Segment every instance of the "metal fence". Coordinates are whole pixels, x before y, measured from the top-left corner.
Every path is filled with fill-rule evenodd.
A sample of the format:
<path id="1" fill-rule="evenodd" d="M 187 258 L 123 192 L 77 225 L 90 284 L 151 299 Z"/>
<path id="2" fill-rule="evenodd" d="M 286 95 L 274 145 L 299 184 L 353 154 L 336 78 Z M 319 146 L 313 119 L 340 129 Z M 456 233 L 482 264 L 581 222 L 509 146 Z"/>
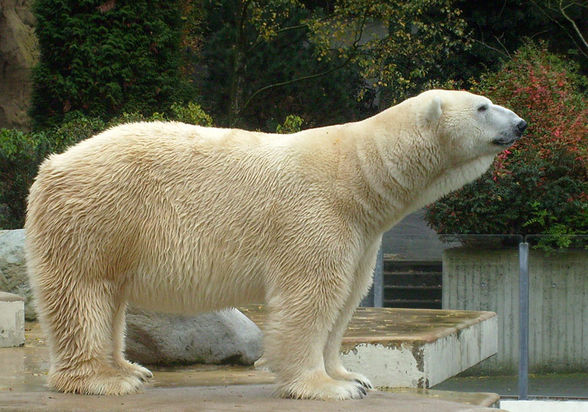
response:
<path id="1" fill-rule="evenodd" d="M 518 331 L 514 329 L 512 336 L 503 336 L 518 344 L 518 354 L 513 352 L 512 359 L 518 358 L 518 399 L 525 400 L 529 398 L 529 382 L 530 356 L 542 357 L 555 368 L 588 369 L 588 348 L 583 348 L 581 342 L 588 341 L 588 303 L 585 298 L 588 294 L 588 236 L 566 236 L 528 235 L 524 237 L 519 235 L 442 235 L 441 240 L 442 246 L 437 242 L 432 248 L 438 248 L 438 259 L 443 262 L 443 309 L 452 304 L 451 309 L 485 310 L 496 311 L 496 305 L 503 305 L 512 312 L 504 322 L 509 322 L 503 330 L 505 335 L 518 319 Z M 362 306 L 384 307 L 385 282 L 384 260 L 405 259 L 404 255 L 394 253 L 395 242 L 385 238 L 379 252 L 374 273 L 374 284 L 368 295 L 362 302 Z M 456 300 L 446 288 L 451 288 L 464 279 L 468 282 L 477 282 L 478 289 L 489 296 L 478 297 L 475 304 L 463 302 L 465 292 L 461 292 L 460 301 Z M 541 333 L 562 335 L 550 337 L 552 346 L 557 345 L 564 335 L 569 337 L 564 339 L 569 348 L 561 348 L 560 352 L 567 357 L 563 360 L 554 359 L 552 353 L 541 354 Z M 560 325 L 556 330 L 544 331 L 533 330 L 534 340 L 530 346 L 530 318 L 535 329 L 548 317 L 565 317 L 567 312 L 573 319 L 554 319 L 554 324 Z M 427 239 L 403 236 L 401 240 L 403 246 L 413 244 L 421 248 L 427 248 Z M 468 260 L 453 264 L 451 259 L 459 259 L 459 250 L 472 251 Z M 411 259 L 418 261 L 419 250 L 409 250 L 405 248 L 403 253 L 411 255 Z M 451 268 L 455 268 L 460 274 L 446 274 Z M 518 296 L 496 296 L 510 294 L 518 288 Z M 556 309 L 567 305 L 574 310 Z M 430 261 L 431 250 L 424 253 Z M 507 271 L 512 273 L 510 281 L 516 283 L 509 283 Z M 536 312 L 545 311 L 543 319 Z M 489 276 L 495 276 L 495 280 L 485 280 Z M 571 326 L 560 326 L 571 321 Z M 489 286 L 493 281 L 495 289 Z"/>

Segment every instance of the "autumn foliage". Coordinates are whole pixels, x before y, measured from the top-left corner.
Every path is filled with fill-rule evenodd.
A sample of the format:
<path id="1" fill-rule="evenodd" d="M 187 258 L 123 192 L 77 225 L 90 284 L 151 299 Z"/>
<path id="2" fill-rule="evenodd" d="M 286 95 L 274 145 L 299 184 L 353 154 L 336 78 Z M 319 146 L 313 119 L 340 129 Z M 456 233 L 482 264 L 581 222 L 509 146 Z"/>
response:
<path id="1" fill-rule="evenodd" d="M 528 131 L 523 139 L 499 155 L 490 171 L 477 181 L 442 199 L 428 208 L 427 218 L 429 225 L 440 233 L 521 234 L 540 233 L 552 236 L 552 243 L 563 246 L 567 235 L 587 233 L 588 223 L 587 192 L 588 128 L 588 111 L 586 99 L 586 78 L 579 75 L 573 65 L 549 53 L 544 45 L 527 44 L 497 72 L 484 75 L 475 90 L 489 97 L 496 103 L 510 108 L 529 122 Z"/>

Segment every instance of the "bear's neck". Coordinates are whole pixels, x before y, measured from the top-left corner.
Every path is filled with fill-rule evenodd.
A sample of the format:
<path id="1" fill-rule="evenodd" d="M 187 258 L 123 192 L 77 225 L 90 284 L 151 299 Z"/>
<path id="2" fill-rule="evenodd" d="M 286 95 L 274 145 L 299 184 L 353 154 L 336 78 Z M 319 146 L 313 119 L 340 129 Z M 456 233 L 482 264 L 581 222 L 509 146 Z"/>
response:
<path id="1" fill-rule="evenodd" d="M 371 118 L 362 122 L 348 125 L 349 129 L 358 131 L 350 134 L 353 144 L 348 146 L 353 152 L 349 166 L 354 171 L 348 199 L 356 204 L 356 211 L 365 228 L 377 234 L 386 231 L 407 215 L 474 180 L 486 171 L 493 161 L 493 156 L 487 156 L 458 164 L 451 162 L 449 153 L 445 153 L 438 145 L 438 141 L 420 133 L 415 126 L 415 119 L 404 118 L 402 122 L 384 122 L 377 118 Z M 394 129 L 387 128 L 386 124 L 394 124 Z"/>

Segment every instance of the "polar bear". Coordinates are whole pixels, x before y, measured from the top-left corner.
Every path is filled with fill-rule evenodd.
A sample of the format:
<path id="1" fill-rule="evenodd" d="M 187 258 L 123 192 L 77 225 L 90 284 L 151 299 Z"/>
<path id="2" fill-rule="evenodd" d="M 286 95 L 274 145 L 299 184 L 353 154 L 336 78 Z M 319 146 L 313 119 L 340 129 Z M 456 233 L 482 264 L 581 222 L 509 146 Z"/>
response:
<path id="1" fill-rule="evenodd" d="M 50 352 L 49 386 L 59 391 L 87 394 L 125 394 L 137 391 L 152 372 L 124 359 L 125 310 L 128 302 L 145 309 L 169 312 L 194 313 L 265 301 L 269 312 L 264 341 L 264 359 L 277 376 L 277 392 L 284 397 L 319 399 L 354 399 L 364 397 L 371 384 L 365 376 L 345 370 L 339 358 L 340 345 L 348 320 L 372 283 L 372 272 L 383 232 L 410 213 L 480 176 L 491 164 L 495 155 L 520 138 L 527 124 L 512 111 L 491 103 L 489 99 L 462 91 L 433 90 L 420 94 L 363 121 L 307 130 L 285 136 L 231 129 L 208 128 L 173 122 L 132 123 L 116 126 L 45 160 L 30 191 L 26 223 L 28 268 L 42 323 L 47 333 Z"/>

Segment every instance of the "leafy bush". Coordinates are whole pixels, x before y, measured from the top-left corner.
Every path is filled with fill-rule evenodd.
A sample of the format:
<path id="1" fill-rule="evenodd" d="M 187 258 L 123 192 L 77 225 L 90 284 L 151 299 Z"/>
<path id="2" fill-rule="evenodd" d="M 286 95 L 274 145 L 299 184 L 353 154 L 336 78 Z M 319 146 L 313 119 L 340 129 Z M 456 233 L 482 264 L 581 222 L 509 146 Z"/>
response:
<path id="1" fill-rule="evenodd" d="M 85 116 L 79 112 L 69 113 L 65 121 L 60 125 L 41 132 L 34 132 L 28 133 L 13 129 L 0 129 L 0 229 L 14 229 L 23 227 L 26 210 L 26 200 L 29 188 L 37 173 L 39 165 L 50 153 L 61 152 L 68 147 L 105 129 L 106 125 L 102 120 Z"/>
<path id="2" fill-rule="evenodd" d="M 163 113 L 155 112 L 148 116 L 144 115 L 139 112 L 123 113 L 119 116 L 115 117 L 108 122 L 107 126 L 112 127 L 120 124 L 127 123 L 145 121 L 167 121 L 172 120 L 190 124 L 206 126 L 213 126 L 213 119 L 203 110 L 199 104 L 190 101 L 187 105 L 182 105 L 178 103 L 173 103 L 167 111 L 171 115 L 167 115 Z"/>
<path id="3" fill-rule="evenodd" d="M 170 108 L 171 118 L 157 112 L 147 116 L 137 112 L 133 113 L 125 113 L 113 119 L 107 123 L 100 118 L 87 116 L 78 111 L 69 113 L 65 116 L 64 122 L 57 126 L 49 128 L 42 132 L 35 132 L 27 133 L 12 129 L 0 129 L 0 229 L 11 229 L 23 227 L 24 222 L 28 190 L 33 181 L 41 162 L 51 153 L 63 152 L 68 147 L 92 136 L 108 128 L 119 124 L 140 121 L 167 120 L 176 120 L 194 124 L 211 125 L 213 120 L 196 103 L 189 103 L 186 107 L 176 103 Z"/>
<path id="4" fill-rule="evenodd" d="M 7 129 L 0 129 L 0 229 L 14 229 L 22 227 L 24 220 L 28 190 L 37 172 L 38 166 L 49 151 L 49 143 L 43 133 L 25 133 L 19 130 Z"/>
<path id="5" fill-rule="evenodd" d="M 284 121 L 284 123 L 276 126 L 276 132 L 281 134 L 292 133 L 300 131 L 305 120 L 299 116 L 295 115 L 288 115 Z"/>
<path id="6" fill-rule="evenodd" d="M 77 111 L 72 113 L 68 113 L 65 117 L 64 122 L 59 125 L 48 130 L 46 133 L 51 144 L 51 148 L 53 152 L 62 152 L 68 147 L 92 136 L 100 132 L 106 128 L 106 124 L 102 119 L 95 117 L 89 117 Z"/>
<path id="7" fill-rule="evenodd" d="M 185 123 L 196 125 L 207 126 L 212 126 L 213 122 L 212 117 L 207 114 L 203 110 L 200 105 L 190 101 L 187 105 L 181 105 L 178 103 L 171 104 L 172 119 L 178 121 Z"/>
<path id="8" fill-rule="evenodd" d="M 549 53 L 544 44 L 538 45 L 528 43 L 517 52 L 513 59 L 505 64 L 500 71 L 484 75 L 477 87 L 479 93 L 486 95 L 497 103 L 510 108 L 528 121 L 529 125 L 527 136 L 499 155 L 490 171 L 480 179 L 449 195 L 427 208 L 426 219 L 428 224 L 439 233 L 488 234 L 525 234 L 542 233 L 550 235 L 544 244 L 563 246 L 571 234 L 586 234 L 588 229 L 587 162 L 586 126 L 588 122 L 588 111 L 585 98 L 586 79 L 578 74 L 575 66 Z"/>
<path id="9" fill-rule="evenodd" d="M 155 112 L 148 116 L 145 115 L 139 112 L 135 112 L 129 113 L 125 112 L 120 115 L 113 118 L 107 123 L 107 128 L 113 127 L 121 124 L 137 122 L 160 121 L 164 121 L 168 120 L 167 116 L 163 113 Z"/>
<path id="10" fill-rule="evenodd" d="M 141 0 L 130 2 L 95 0 L 82 1 L 64 0 L 36 0 L 34 7 L 34 13 L 37 19 L 36 32 L 39 39 L 41 59 L 34 72 L 34 83 L 32 115 L 36 129 L 61 123 L 65 115 L 72 111 L 80 111 L 91 117 L 98 117 L 106 120 L 121 112 L 133 112 L 150 113 L 168 108 L 173 101 L 186 99 L 178 93 L 190 93 L 190 88 L 180 80 L 180 54 L 179 45 L 182 27 L 179 1 L 151 1 Z"/>

